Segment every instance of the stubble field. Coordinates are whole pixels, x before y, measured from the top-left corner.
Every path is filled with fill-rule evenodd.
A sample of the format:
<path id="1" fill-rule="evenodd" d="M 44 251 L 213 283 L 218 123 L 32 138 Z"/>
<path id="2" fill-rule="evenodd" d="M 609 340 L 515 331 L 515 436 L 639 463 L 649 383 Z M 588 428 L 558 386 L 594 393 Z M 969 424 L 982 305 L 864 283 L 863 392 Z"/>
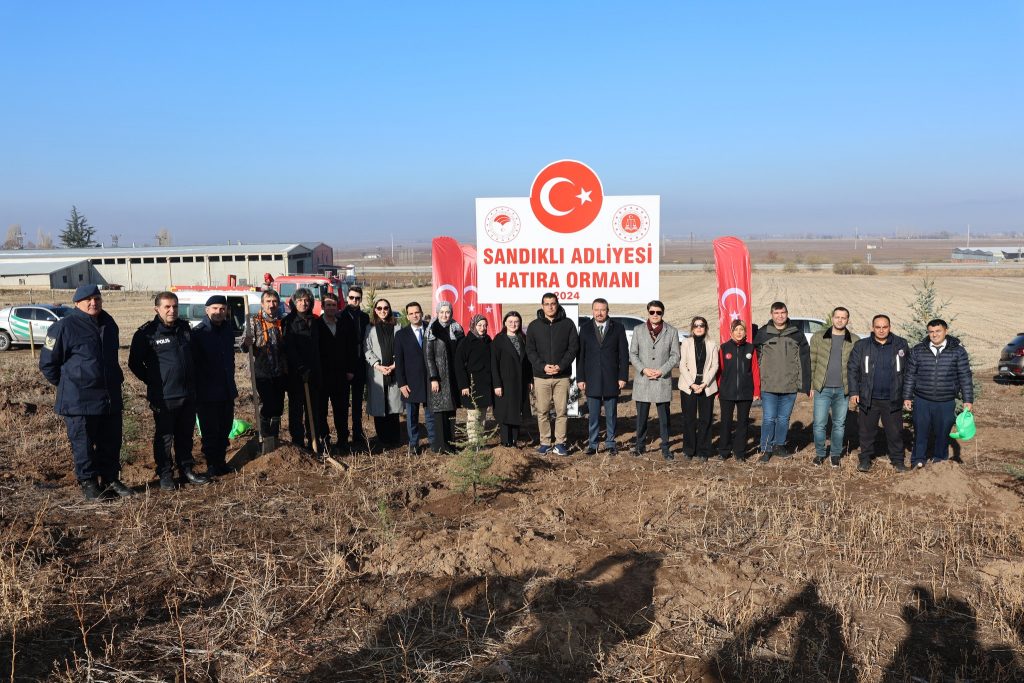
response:
<path id="1" fill-rule="evenodd" d="M 790 433 L 797 457 L 760 466 L 729 461 L 700 464 L 644 456 L 545 458 L 524 449 L 495 448 L 495 469 L 505 482 L 478 502 L 456 491 L 444 457 L 407 457 L 404 449 L 346 457 L 346 474 L 325 468 L 290 446 L 256 459 L 246 438 L 235 444 L 240 471 L 210 486 L 163 494 L 152 490 L 151 419 L 140 383 L 128 380 L 123 479 L 143 494 L 131 501 L 84 505 L 74 480 L 62 421 L 51 413 L 53 395 L 24 349 L 0 355 L 0 675 L 14 680 L 195 681 L 532 681 L 1017 681 L 1024 677 L 1024 487 L 1006 468 L 1022 466 L 1022 387 L 992 382 L 996 352 L 1022 325 L 1004 310 L 1017 279 L 945 277 L 936 280 L 979 371 L 978 438 L 959 447 L 959 461 L 900 476 L 881 463 L 862 475 L 848 456 L 838 471 L 811 466 L 810 402 L 800 397 Z M 754 318 L 763 323 L 771 300 L 786 300 L 793 315 L 824 316 L 835 304 L 850 307 L 854 331 L 866 331 L 873 312 L 890 313 L 897 331 L 919 276 L 841 277 L 823 274 L 754 274 Z M 714 275 L 687 273 L 662 278 L 662 296 L 673 324 L 716 313 Z M 107 306 L 121 323 L 123 344 L 150 314 L 143 295 L 111 293 Z M 625 448 L 635 432 L 628 392 L 620 406 L 619 443 Z M 238 356 L 239 417 L 252 413 L 243 357 Z M 430 300 L 427 289 L 387 291 L 393 304 Z M 679 401 L 673 405 L 671 448 L 680 449 Z M 578 444 L 586 428 L 580 419 L 570 424 L 570 440 Z M 613 313 L 641 313 L 641 307 L 613 306 Z M 536 304 L 518 307 L 531 318 Z M 851 415 L 846 439 L 857 432 Z"/>

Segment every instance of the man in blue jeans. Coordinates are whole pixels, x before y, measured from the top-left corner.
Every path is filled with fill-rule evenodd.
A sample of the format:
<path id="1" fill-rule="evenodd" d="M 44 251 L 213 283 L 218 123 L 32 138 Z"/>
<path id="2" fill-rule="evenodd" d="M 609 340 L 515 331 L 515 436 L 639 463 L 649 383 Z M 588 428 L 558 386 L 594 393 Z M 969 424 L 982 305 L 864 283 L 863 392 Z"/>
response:
<path id="1" fill-rule="evenodd" d="M 930 461 L 937 462 L 948 459 L 949 434 L 955 420 L 955 400 L 958 394 L 962 396 L 965 411 L 973 410 L 973 379 L 967 352 L 956 337 L 948 336 L 948 324 L 943 319 L 933 319 L 927 325 L 928 337 L 912 348 L 903 387 L 904 409 L 913 411 L 915 441 L 910 466 L 921 470 L 929 459 L 928 450 L 929 440 L 933 440 Z"/>
<path id="2" fill-rule="evenodd" d="M 581 325 L 579 333 L 579 355 L 577 363 L 577 385 L 587 398 L 589 421 L 587 455 L 595 455 L 599 444 L 600 413 L 604 407 L 606 428 L 605 443 L 607 454 L 613 456 L 617 454 L 616 437 L 616 413 L 619 394 L 626 384 L 630 365 L 628 347 L 624 327 L 609 318 L 609 304 L 604 298 L 597 298 L 592 304 L 592 320 Z"/>
<path id="3" fill-rule="evenodd" d="M 826 438 L 828 421 L 831 413 L 832 422 L 830 463 L 835 469 L 840 466 L 848 407 L 848 394 L 847 365 L 853 348 L 859 337 L 846 329 L 849 319 L 849 310 L 840 306 L 832 311 L 832 326 L 824 329 L 814 335 L 810 342 L 811 374 L 811 390 L 810 395 L 813 400 L 813 430 L 816 454 L 812 464 L 820 466 L 827 459 Z"/>
<path id="4" fill-rule="evenodd" d="M 792 451 L 786 448 L 789 423 L 797 392 L 809 393 L 811 379 L 810 354 L 808 342 L 798 326 L 789 320 L 786 303 L 778 301 L 771 305 L 771 321 L 759 329 L 753 340 L 759 359 L 763 421 L 760 442 L 760 463 L 767 463 L 773 455 L 784 458 L 791 457 Z"/>

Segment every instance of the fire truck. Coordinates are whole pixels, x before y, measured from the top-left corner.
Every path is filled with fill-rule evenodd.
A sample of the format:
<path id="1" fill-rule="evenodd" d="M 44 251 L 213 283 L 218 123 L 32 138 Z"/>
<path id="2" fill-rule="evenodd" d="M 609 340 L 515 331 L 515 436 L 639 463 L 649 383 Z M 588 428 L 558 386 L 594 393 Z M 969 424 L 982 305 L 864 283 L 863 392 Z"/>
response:
<path id="1" fill-rule="evenodd" d="M 344 306 L 349 286 L 355 284 L 354 267 L 349 266 L 344 278 L 333 272 L 318 274 L 287 274 L 274 277 L 269 273 L 264 273 L 264 282 L 262 286 L 238 285 L 235 276 L 229 276 L 226 284 L 219 286 L 191 285 L 172 285 L 171 290 L 177 292 L 204 292 L 224 294 L 231 292 L 259 292 L 269 289 L 273 289 L 278 292 L 287 311 L 291 310 L 290 299 L 298 288 L 306 288 L 312 293 L 314 300 L 314 312 L 318 315 L 322 313 L 321 299 L 326 293 L 334 293 L 339 299 L 340 305 Z"/>

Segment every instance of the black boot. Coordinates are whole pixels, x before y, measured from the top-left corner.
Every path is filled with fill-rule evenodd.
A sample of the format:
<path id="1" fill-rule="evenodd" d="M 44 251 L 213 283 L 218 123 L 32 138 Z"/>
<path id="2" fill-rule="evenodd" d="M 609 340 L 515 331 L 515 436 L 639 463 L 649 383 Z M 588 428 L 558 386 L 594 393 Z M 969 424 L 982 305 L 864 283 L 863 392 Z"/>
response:
<path id="1" fill-rule="evenodd" d="M 171 471 L 160 473 L 159 478 L 159 488 L 164 491 L 172 491 L 177 489 L 177 484 L 174 479 L 173 474 Z"/>
<path id="2" fill-rule="evenodd" d="M 105 493 L 112 493 L 122 498 L 128 498 L 133 497 L 137 494 L 118 479 L 116 478 L 107 483 Z"/>
<path id="3" fill-rule="evenodd" d="M 202 485 L 210 483 L 210 478 L 206 475 L 193 472 L 192 467 L 183 467 L 181 471 L 182 479 L 192 484 L 198 485 Z"/>
<path id="4" fill-rule="evenodd" d="M 82 492 L 86 500 L 100 500 L 103 496 L 102 492 L 95 478 L 83 480 L 79 481 Z"/>

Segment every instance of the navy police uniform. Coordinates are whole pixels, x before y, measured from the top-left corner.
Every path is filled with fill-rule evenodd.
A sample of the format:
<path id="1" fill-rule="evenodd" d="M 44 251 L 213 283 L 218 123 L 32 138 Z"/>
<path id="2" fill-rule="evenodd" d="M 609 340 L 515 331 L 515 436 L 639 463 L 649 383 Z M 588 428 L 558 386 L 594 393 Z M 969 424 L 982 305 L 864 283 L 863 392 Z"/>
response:
<path id="1" fill-rule="evenodd" d="M 171 457 L 172 445 L 177 466 L 184 473 L 191 470 L 194 463 L 192 454 L 194 425 L 196 420 L 196 396 L 192 333 L 188 322 L 178 319 L 170 326 L 165 325 L 156 315 L 153 320 L 139 327 L 132 338 L 128 364 L 129 368 L 147 387 L 147 398 L 154 413 L 155 431 L 153 450 L 157 475 L 170 474 L 172 470 Z"/>
<path id="2" fill-rule="evenodd" d="M 81 482 L 95 481 L 99 477 L 105 486 L 119 480 L 123 406 L 122 395 L 123 373 L 118 363 L 119 329 L 112 317 L 105 311 L 94 317 L 76 308 L 48 329 L 39 360 L 40 371 L 50 383 L 57 387 L 54 412 L 64 418 L 73 455 L 76 478 Z M 75 302 L 100 294 L 96 285 L 78 287 L 75 296 Z"/>
<path id="3" fill-rule="evenodd" d="M 217 325 L 207 315 L 192 331 L 194 352 L 197 399 L 197 410 L 202 440 L 202 450 L 209 469 L 222 472 L 226 469 L 226 453 L 229 443 L 229 436 L 234 419 L 234 401 L 238 394 L 235 379 L 234 352 L 235 328 L 230 318 Z M 207 304 L 223 302 L 212 296 Z"/>

